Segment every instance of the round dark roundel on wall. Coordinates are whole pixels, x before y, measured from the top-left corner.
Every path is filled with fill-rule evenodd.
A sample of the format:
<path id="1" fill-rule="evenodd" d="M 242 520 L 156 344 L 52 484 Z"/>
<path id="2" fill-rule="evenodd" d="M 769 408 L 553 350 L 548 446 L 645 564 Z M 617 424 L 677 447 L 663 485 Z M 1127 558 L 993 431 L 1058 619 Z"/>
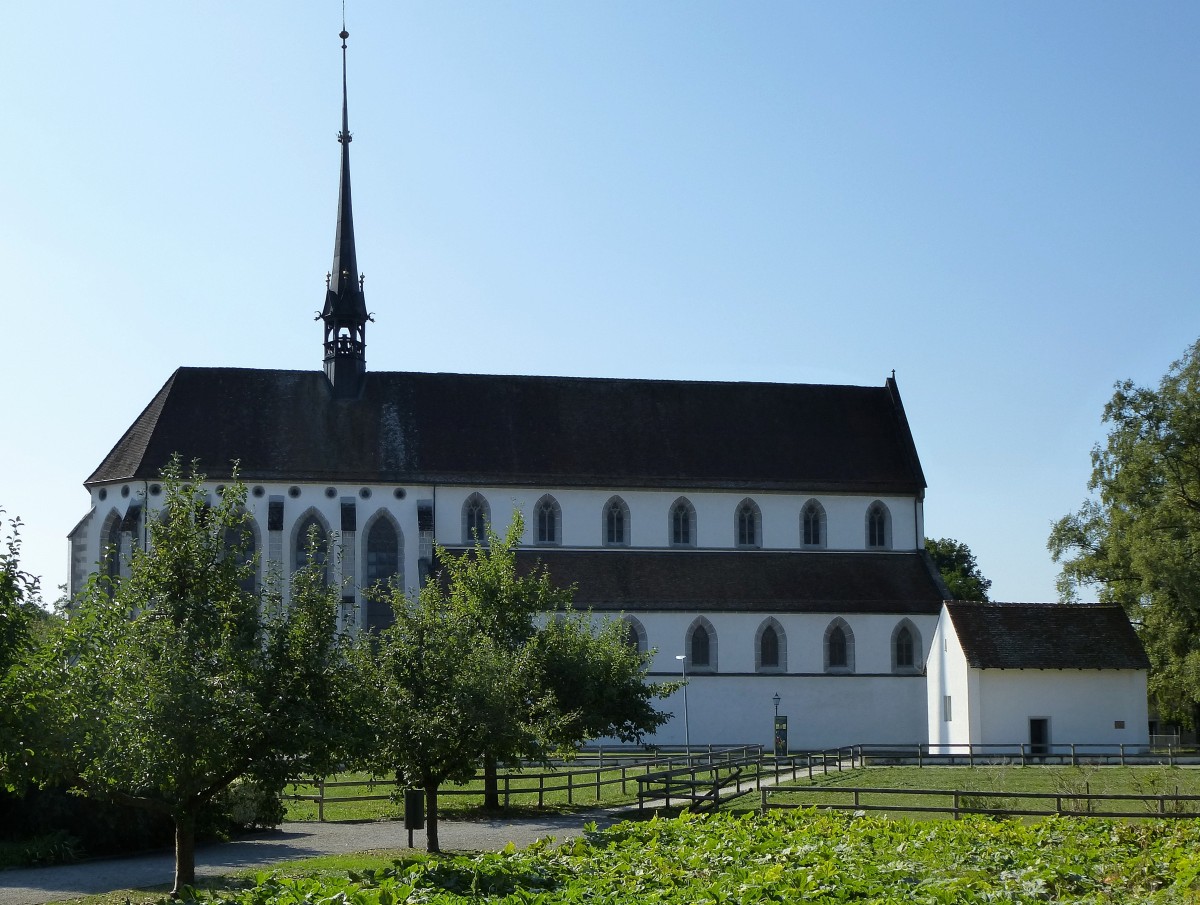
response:
<path id="1" fill-rule="evenodd" d="M 98 498 L 102 501 L 106 500 L 108 494 L 106 488 L 100 488 L 98 492 Z"/>
<path id="2" fill-rule="evenodd" d="M 331 486 L 325 488 L 325 496 L 330 499 L 334 498 L 337 494 L 336 488 Z"/>
<path id="3" fill-rule="evenodd" d="M 402 488 L 396 488 L 393 493 L 393 494 L 396 499 L 401 500 L 406 497 L 406 491 Z"/>
<path id="4" fill-rule="evenodd" d="M 265 488 L 261 485 L 256 485 L 252 491 L 253 496 L 257 498 L 261 498 L 265 493 Z"/>
<path id="5" fill-rule="evenodd" d="M 362 487 L 359 492 L 360 498 L 364 499 L 369 499 L 371 495 L 372 491 L 369 487 Z"/>
<path id="6" fill-rule="evenodd" d="M 296 498 L 300 496 L 301 491 L 299 487 L 293 484 L 288 490 L 288 495 L 293 498 Z"/>
<path id="7" fill-rule="evenodd" d="M 161 485 L 154 483 L 149 486 L 149 491 L 152 496 L 156 496 L 160 495 L 161 491 Z"/>
<path id="8" fill-rule="evenodd" d="M 121 490 L 121 497 L 128 497 L 130 490 L 128 485 L 124 485 Z"/>

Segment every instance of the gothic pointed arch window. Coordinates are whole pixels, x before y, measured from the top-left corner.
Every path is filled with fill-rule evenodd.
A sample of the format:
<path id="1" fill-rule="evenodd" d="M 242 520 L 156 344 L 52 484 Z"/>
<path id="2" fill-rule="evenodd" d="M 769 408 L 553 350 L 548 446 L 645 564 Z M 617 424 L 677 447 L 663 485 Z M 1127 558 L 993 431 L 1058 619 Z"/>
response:
<path id="1" fill-rule="evenodd" d="M 401 534 L 393 518 L 384 512 L 380 512 L 367 524 L 365 550 L 365 567 L 363 574 L 366 586 L 372 586 L 380 582 L 403 586 L 401 553 L 402 547 Z"/>
<path id="2" fill-rule="evenodd" d="M 891 549 L 891 523 L 889 509 L 880 501 L 876 500 L 868 507 L 866 517 L 866 546 L 871 549 Z"/>
<path id="3" fill-rule="evenodd" d="M 673 503 L 670 512 L 669 526 L 671 546 L 684 547 L 694 547 L 696 543 L 696 513 L 694 507 L 687 498 L 681 497 Z"/>
<path id="4" fill-rule="evenodd" d="M 395 588 L 404 588 L 403 565 L 403 534 L 393 516 L 382 508 L 366 524 L 362 574 L 364 587 L 381 589 L 383 585 Z M 390 626 L 395 621 L 390 600 L 386 594 L 371 592 L 364 594 L 362 610 L 365 628 L 369 631 L 379 632 Z"/>
<path id="5" fill-rule="evenodd" d="M 688 672 L 717 672 L 717 634 L 710 621 L 703 617 L 697 617 L 690 626 L 685 637 L 685 646 Z"/>
<path id="6" fill-rule="evenodd" d="M 823 642 L 825 671 L 831 673 L 852 673 L 855 667 L 854 646 L 854 635 L 848 623 L 839 617 L 834 619 L 826 629 Z"/>
<path id="7" fill-rule="evenodd" d="M 310 509 L 296 524 L 292 537 L 293 571 L 298 571 L 313 562 L 319 567 L 323 579 L 327 584 L 330 580 L 329 559 L 329 530 L 324 520 L 315 509 Z"/>
<path id="8" fill-rule="evenodd" d="M 775 618 L 767 618 L 760 625 L 757 631 L 755 641 L 755 658 L 756 672 L 786 673 L 786 636 L 782 626 Z"/>
<path id="9" fill-rule="evenodd" d="M 630 513 L 629 508 L 625 501 L 619 496 L 614 496 L 608 500 L 603 509 L 603 517 L 602 534 L 605 546 L 628 546 L 630 542 Z"/>
<path id="10" fill-rule="evenodd" d="M 253 567 L 240 583 L 243 590 L 252 594 L 259 588 L 259 564 L 257 558 L 260 547 L 257 526 L 253 516 L 243 510 L 241 514 L 241 521 L 226 528 L 223 543 L 225 551 L 236 551 L 242 564 Z"/>
<path id="11" fill-rule="evenodd" d="M 757 504 L 751 499 L 747 498 L 738 505 L 735 515 L 735 533 L 736 545 L 740 548 L 761 548 L 761 511 Z"/>
<path id="12" fill-rule="evenodd" d="M 486 499 L 482 494 L 476 492 L 469 495 L 462 505 L 463 544 L 472 545 L 476 543 L 487 545 L 487 531 L 490 524 L 490 508 Z"/>
<path id="13" fill-rule="evenodd" d="M 114 509 L 106 518 L 101 529 L 101 549 L 100 574 L 111 582 L 115 582 L 123 577 L 124 560 L 122 546 L 122 518 Z"/>
<path id="14" fill-rule="evenodd" d="M 806 503 L 801 512 L 801 538 L 802 546 L 814 549 L 822 549 L 826 547 L 826 513 L 823 506 L 816 499 L 811 499 Z"/>
<path id="15" fill-rule="evenodd" d="M 922 653 L 923 649 L 919 632 L 916 626 L 909 619 L 903 619 L 894 628 L 891 639 L 892 669 L 893 673 L 910 674 L 920 673 L 922 667 Z"/>
<path id="16" fill-rule="evenodd" d="M 634 617 L 626 615 L 620 620 L 624 630 L 624 638 L 627 644 L 640 654 L 645 654 L 648 650 L 647 636 L 645 629 L 639 620 Z"/>
<path id="17" fill-rule="evenodd" d="M 557 500 L 551 494 L 546 494 L 539 499 L 535 506 L 534 515 L 534 523 L 536 542 L 540 545 L 557 545 L 561 543 L 561 508 Z"/>

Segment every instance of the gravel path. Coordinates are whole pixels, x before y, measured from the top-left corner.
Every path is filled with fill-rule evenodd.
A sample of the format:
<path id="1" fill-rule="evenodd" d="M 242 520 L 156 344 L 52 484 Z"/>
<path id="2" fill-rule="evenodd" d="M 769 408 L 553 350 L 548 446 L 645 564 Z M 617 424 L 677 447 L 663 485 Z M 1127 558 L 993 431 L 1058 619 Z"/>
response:
<path id="1" fill-rule="evenodd" d="M 278 862 L 321 855 L 372 850 L 406 848 L 408 837 L 402 822 L 322 823 L 284 823 L 279 829 L 234 842 L 205 846 L 197 849 L 197 877 L 221 876 L 243 868 L 264 867 Z M 163 853 L 70 865 L 0 872 L 0 905 L 32 905 L 121 889 L 171 885 L 174 868 L 173 853 Z M 516 820 L 439 821 L 439 836 L 443 850 L 497 850 L 511 842 L 523 847 L 542 837 L 551 836 L 560 841 L 582 834 L 584 825 L 594 820 L 602 825 L 613 820 L 607 813 L 599 812 L 589 814 L 559 815 Z M 424 849 L 424 831 L 414 833 L 414 842 L 418 849 Z"/>

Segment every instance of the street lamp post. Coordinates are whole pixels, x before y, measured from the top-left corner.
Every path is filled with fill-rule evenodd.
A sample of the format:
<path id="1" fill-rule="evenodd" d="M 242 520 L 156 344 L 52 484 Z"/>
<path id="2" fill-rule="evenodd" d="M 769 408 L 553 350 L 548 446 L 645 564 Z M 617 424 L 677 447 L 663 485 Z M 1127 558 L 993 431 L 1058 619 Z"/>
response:
<path id="1" fill-rule="evenodd" d="M 690 754 L 690 730 L 688 708 L 687 673 L 687 659 L 686 655 L 676 655 L 675 659 L 681 662 L 683 685 L 684 717 L 685 731 L 685 748 L 688 754 Z"/>
<path id="2" fill-rule="evenodd" d="M 780 694 L 776 692 L 771 699 L 774 705 L 775 713 L 773 725 L 773 752 L 776 758 L 782 756 L 786 753 L 786 716 L 782 725 L 779 715 L 779 707 L 781 700 Z"/>

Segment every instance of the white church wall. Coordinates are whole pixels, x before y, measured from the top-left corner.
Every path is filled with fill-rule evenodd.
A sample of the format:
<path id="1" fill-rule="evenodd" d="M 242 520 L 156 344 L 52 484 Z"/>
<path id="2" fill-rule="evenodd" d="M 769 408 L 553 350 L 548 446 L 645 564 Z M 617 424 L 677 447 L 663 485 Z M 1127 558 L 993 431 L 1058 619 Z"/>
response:
<path id="1" fill-rule="evenodd" d="M 1049 720 L 1050 745 L 1085 744 L 1126 745 L 1147 745 L 1149 741 L 1146 672 L 1138 670 L 989 670 L 978 670 L 981 725 L 980 739 L 987 744 L 1030 743 L 1029 719 L 1042 718 Z"/>
<path id="2" fill-rule="evenodd" d="M 866 515 L 869 505 L 878 499 L 888 507 L 891 519 L 892 550 L 910 550 L 919 547 L 919 501 L 913 498 L 891 497 L 697 491 L 692 492 L 606 489 L 441 486 L 437 487 L 436 534 L 440 542 L 454 544 L 462 543 L 462 506 L 471 493 L 479 492 L 487 501 L 494 529 L 501 534 L 508 528 L 514 507 L 522 512 L 526 527 L 523 543 L 534 546 L 536 538 L 535 506 L 547 493 L 558 502 L 561 513 L 561 547 L 593 548 L 603 546 L 603 506 L 614 496 L 619 496 L 629 507 L 630 548 L 662 549 L 670 546 L 670 510 L 675 501 L 683 496 L 694 506 L 696 515 L 696 547 L 710 549 L 736 548 L 736 509 L 743 499 L 753 499 L 761 511 L 761 545 L 765 549 L 800 549 L 800 510 L 809 499 L 817 499 L 827 511 L 827 550 L 863 550 L 866 546 Z"/>
<path id="3" fill-rule="evenodd" d="M 978 685 L 978 679 L 968 667 L 963 649 L 944 607 L 934 632 L 928 656 L 926 675 L 926 707 L 929 743 L 934 753 L 952 753 L 955 745 L 965 745 L 980 739 L 978 693 L 973 693 L 972 685 Z"/>
<path id="4" fill-rule="evenodd" d="M 717 672 L 725 674 L 754 673 L 756 668 L 755 641 L 760 626 L 770 617 L 782 630 L 786 673 L 824 674 L 824 634 L 834 619 L 840 618 L 849 626 L 853 635 L 854 674 L 892 674 L 892 635 L 898 624 L 907 619 L 917 631 L 917 657 L 923 656 L 936 625 L 936 617 L 928 615 L 802 613 L 798 614 L 758 612 L 750 613 L 720 611 L 703 613 L 717 635 Z M 651 669 L 665 674 L 678 672 L 681 665 L 676 656 L 686 653 L 687 634 L 698 612 L 639 611 L 630 613 L 644 627 L 648 648 L 658 649 Z"/>
<path id="5" fill-rule="evenodd" d="M 924 683 L 920 676 L 748 676 L 698 675 L 688 677 L 688 734 L 693 745 L 761 744 L 769 749 L 773 743 L 774 694 L 780 694 L 779 714 L 787 716 L 789 750 L 817 750 L 854 744 L 918 744 L 926 740 Z M 685 740 L 683 691 L 678 691 L 657 706 L 674 716 L 647 742 L 664 745 L 682 745 Z M 656 680 L 671 678 L 657 675 Z"/>

